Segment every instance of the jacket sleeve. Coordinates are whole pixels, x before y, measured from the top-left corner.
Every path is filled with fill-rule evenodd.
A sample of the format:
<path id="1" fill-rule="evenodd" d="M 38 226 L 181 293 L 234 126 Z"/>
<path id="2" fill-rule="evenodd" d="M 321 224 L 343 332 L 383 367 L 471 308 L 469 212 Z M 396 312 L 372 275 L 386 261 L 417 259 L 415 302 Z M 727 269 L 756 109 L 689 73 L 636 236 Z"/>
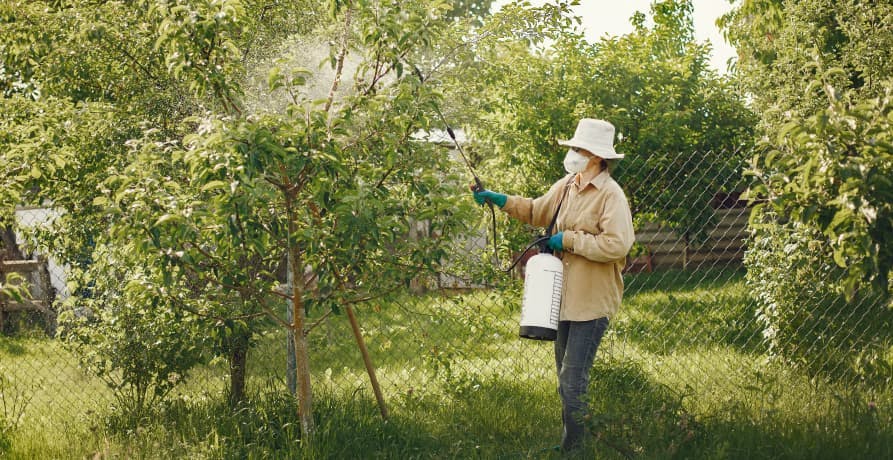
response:
<path id="1" fill-rule="evenodd" d="M 599 219 L 602 232 L 598 234 L 592 234 L 582 231 L 565 231 L 562 242 L 566 250 L 595 262 L 608 263 L 617 261 L 626 257 L 635 240 L 631 214 L 627 200 L 623 192 L 619 190 L 605 200 L 605 207 Z"/>
<path id="2" fill-rule="evenodd" d="M 511 216 L 525 223 L 540 227 L 546 227 L 550 223 L 552 219 L 558 204 L 564 192 L 565 186 L 567 182 L 567 176 L 554 184 L 550 188 L 543 196 L 534 199 L 517 196 L 509 196 L 505 206 L 501 209 Z"/>

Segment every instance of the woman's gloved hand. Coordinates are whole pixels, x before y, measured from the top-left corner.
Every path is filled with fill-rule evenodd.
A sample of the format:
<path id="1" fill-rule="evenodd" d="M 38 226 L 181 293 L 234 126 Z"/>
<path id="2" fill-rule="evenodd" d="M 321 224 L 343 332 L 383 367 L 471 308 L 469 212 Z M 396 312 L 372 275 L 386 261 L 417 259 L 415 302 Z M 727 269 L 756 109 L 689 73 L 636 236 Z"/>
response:
<path id="1" fill-rule="evenodd" d="M 546 245 L 553 250 L 558 251 L 563 251 L 563 232 L 558 232 L 550 237 Z"/>
<path id="2" fill-rule="evenodd" d="M 482 205 L 488 201 L 500 207 L 500 208 L 504 207 L 507 201 L 507 195 L 487 190 L 473 192 L 474 198 L 477 204 Z"/>

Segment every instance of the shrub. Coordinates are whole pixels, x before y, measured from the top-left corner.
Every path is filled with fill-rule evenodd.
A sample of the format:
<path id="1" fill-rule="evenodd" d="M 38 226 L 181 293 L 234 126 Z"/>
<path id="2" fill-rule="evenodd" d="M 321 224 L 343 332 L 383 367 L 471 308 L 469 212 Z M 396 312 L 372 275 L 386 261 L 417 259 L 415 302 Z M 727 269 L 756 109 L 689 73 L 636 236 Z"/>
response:
<path id="1" fill-rule="evenodd" d="M 849 301 L 840 282 L 847 274 L 847 269 L 837 265 L 834 261 L 830 244 L 820 231 L 808 224 L 780 221 L 775 213 L 757 211 L 745 260 L 748 270 L 746 281 L 757 301 L 757 317 L 772 355 L 815 374 L 820 373 L 836 378 L 890 379 L 890 361 L 887 355 L 893 340 L 891 329 L 893 314 L 878 295 L 865 291 L 857 292 Z"/>
<path id="2" fill-rule="evenodd" d="M 59 317 L 60 328 L 59 333 L 65 346 L 77 356 L 82 367 L 105 382 L 113 392 L 120 414 L 136 423 L 146 414 L 146 410 L 163 400 L 201 358 L 200 340 L 196 333 L 196 320 L 172 302 L 176 295 L 159 295 L 160 274 L 132 267 L 118 254 L 111 255 L 101 247 L 94 253 L 97 257 L 87 272 L 73 272 L 72 276 L 79 287 L 67 303 Z"/>
<path id="3" fill-rule="evenodd" d="M 17 429 L 22 420 L 25 411 L 31 400 L 31 396 L 25 393 L 24 389 L 16 385 L 4 376 L 4 369 L 0 366 L 0 455 L 11 447 L 11 436 L 13 431 Z"/>

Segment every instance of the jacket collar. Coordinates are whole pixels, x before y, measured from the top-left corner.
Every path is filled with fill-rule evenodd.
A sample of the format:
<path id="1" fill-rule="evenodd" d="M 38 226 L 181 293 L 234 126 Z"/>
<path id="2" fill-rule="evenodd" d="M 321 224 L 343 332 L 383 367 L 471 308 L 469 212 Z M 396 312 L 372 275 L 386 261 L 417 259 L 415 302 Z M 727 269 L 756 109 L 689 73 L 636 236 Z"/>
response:
<path id="1" fill-rule="evenodd" d="M 597 176 L 592 179 L 586 184 L 578 185 L 575 177 L 573 183 L 581 188 L 585 188 L 586 185 L 589 184 L 593 185 L 596 189 L 602 189 L 607 183 L 611 178 L 609 171 L 603 169 Z"/>
<path id="2" fill-rule="evenodd" d="M 604 170 L 589 182 L 598 189 L 603 189 L 611 178 L 609 171 Z"/>

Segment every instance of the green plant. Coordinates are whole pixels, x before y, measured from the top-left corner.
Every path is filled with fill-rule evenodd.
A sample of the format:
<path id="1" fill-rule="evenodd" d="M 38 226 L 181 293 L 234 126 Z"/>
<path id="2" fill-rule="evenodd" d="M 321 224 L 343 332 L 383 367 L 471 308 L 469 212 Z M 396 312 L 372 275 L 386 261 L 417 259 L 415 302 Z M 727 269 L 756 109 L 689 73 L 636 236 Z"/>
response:
<path id="1" fill-rule="evenodd" d="M 771 354 L 814 373 L 821 372 L 835 377 L 864 378 L 874 382 L 888 381 L 891 363 L 887 352 L 893 343 L 890 331 L 893 315 L 881 297 L 868 291 L 849 297 L 839 288 L 840 280 L 848 275 L 847 270 L 834 263 L 830 242 L 819 230 L 797 222 L 780 222 L 774 212 L 756 212 L 751 230 L 750 246 L 745 256 L 745 262 L 748 267 L 747 284 L 756 294 L 756 318 L 761 326 Z"/>
<path id="2" fill-rule="evenodd" d="M 787 2 L 776 0 L 744 0 L 721 20 L 728 38 L 740 52 L 736 72 L 741 89 L 749 95 L 760 118 L 759 129 L 762 141 L 749 170 L 755 179 L 749 197 L 769 209 L 753 212 L 754 233 L 746 261 L 749 269 L 749 281 L 759 302 L 760 319 L 775 353 L 801 365 L 843 375 L 873 375 L 884 380 L 889 377 L 890 311 L 884 303 L 890 296 L 889 278 L 893 264 L 893 207 L 893 183 L 889 179 L 893 166 L 893 141 L 891 137 L 891 34 L 874 24 L 893 13 L 891 4 L 810 0 Z"/>
<path id="3" fill-rule="evenodd" d="M 74 352 L 84 369 L 100 378 L 113 392 L 119 411 L 133 426 L 145 423 L 144 419 L 151 409 L 163 400 L 174 387 L 184 380 L 189 370 L 202 359 L 201 340 L 197 333 L 197 319 L 186 312 L 173 299 L 188 301 L 188 293 L 180 292 L 172 296 L 170 287 L 165 293 L 160 290 L 162 273 L 143 268 L 128 256 L 128 251 L 117 252 L 108 247 L 99 247 L 94 253 L 95 258 L 89 272 L 72 272 L 71 286 L 78 287 L 75 296 L 69 298 L 59 318 L 59 336 L 66 347 Z"/>
<path id="4" fill-rule="evenodd" d="M 889 278 L 893 263 L 890 240 L 893 218 L 890 206 L 893 186 L 888 178 L 893 167 L 893 142 L 891 138 L 891 35 L 877 24 L 893 12 L 893 6 L 886 3 L 837 2 L 832 0 L 808 0 L 790 3 L 776 0 L 745 0 L 722 19 L 728 37 L 740 52 L 736 71 L 741 88 L 749 95 L 759 116 L 762 147 L 753 158 L 752 171 L 757 180 L 750 197 L 768 200 L 780 215 L 807 225 L 823 234 L 830 249 L 827 253 L 845 273 L 832 281 L 849 296 L 863 296 L 866 288 L 884 296 L 889 296 Z"/>
<path id="5" fill-rule="evenodd" d="M 9 298 L 18 302 L 21 302 L 31 296 L 29 290 L 24 278 L 18 273 L 12 272 L 8 273 L 2 273 L 3 278 L 0 282 L 0 302 L 5 301 L 4 297 Z"/>
<path id="6" fill-rule="evenodd" d="M 752 190 L 753 196 L 769 196 L 780 214 L 818 229 L 826 239 L 830 250 L 828 254 L 839 268 L 845 269 L 835 281 L 849 298 L 870 288 L 881 295 L 888 295 L 889 278 L 893 265 L 893 187 L 889 178 L 893 171 L 893 80 L 881 82 L 883 89 L 877 97 L 863 98 L 854 90 L 839 91 L 832 86 L 833 75 L 844 71 L 836 69 L 816 80 L 814 86 L 822 84 L 829 103 L 827 107 L 804 119 L 791 120 L 784 124 L 768 151 L 754 162 L 754 172 L 760 181 Z"/>
<path id="7" fill-rule="evenodd" d="M 21 423 L 27 408 L 31 400 L 31 396 L 27 394 L 22 388 L 20 383 L 12 381 L 7 377 L 5 369 L 0 366 L 0 453 L 9 449 L 11 445 L 11 436 Z"/>

